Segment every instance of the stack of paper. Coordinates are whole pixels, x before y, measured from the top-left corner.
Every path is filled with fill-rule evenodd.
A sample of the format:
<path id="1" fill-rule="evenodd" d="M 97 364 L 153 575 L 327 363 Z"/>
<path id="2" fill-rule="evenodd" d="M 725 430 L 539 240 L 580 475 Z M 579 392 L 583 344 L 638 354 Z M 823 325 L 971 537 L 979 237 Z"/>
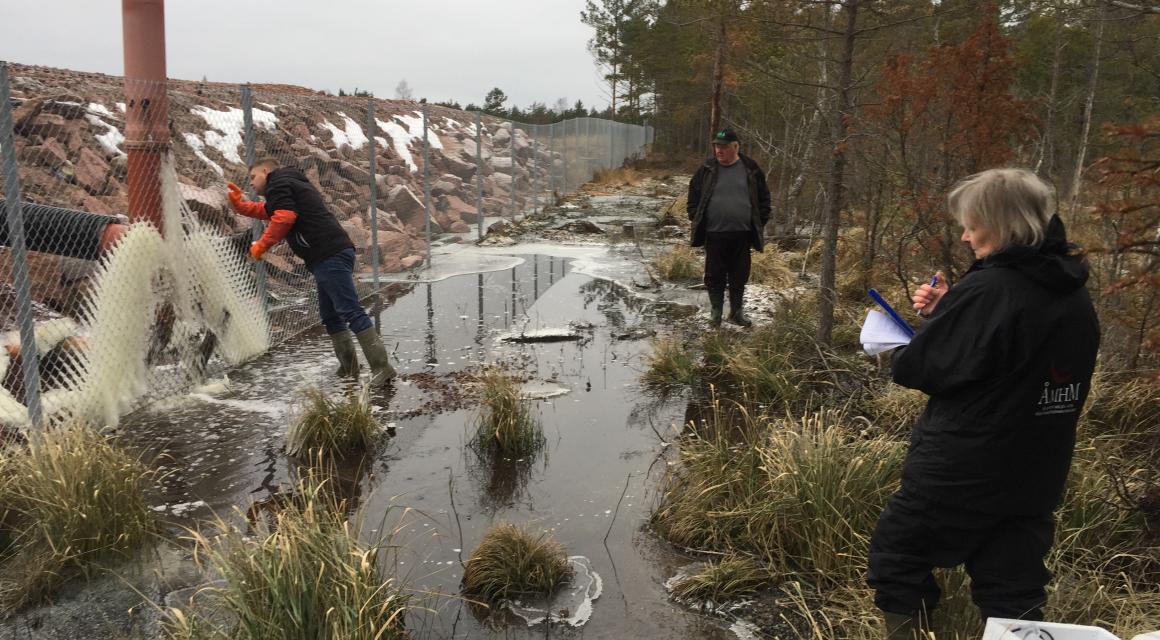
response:
<path id="1" fill-rule="evenodd" d="M 911 338 L 896 322 L 886 315 L 872 308 L 868 313 L 860 334 L 860 340 L 866 353 L 874 355 L 909 344 Z"/>

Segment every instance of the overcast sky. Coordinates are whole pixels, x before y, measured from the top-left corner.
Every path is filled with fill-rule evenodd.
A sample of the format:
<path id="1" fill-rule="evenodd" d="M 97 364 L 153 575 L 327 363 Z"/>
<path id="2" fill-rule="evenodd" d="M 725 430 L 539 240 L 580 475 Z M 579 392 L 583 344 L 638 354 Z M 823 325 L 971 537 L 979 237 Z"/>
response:
<path id="1" fill-rule="evenodd" d="M 284 83 L 331 91 L 365 89 L 382 98 L 394 98 L 396 85 L 405 77 L 417 98 L 481 103 L 488 90 L 498 86 L 522 108 L 537 100 L 552 106 L 559 97 L 601 107 L 607 106 L 607 95 L 586 45 L 593 32 L 578 19 L 585 0 L 236 0 L 169 0 L 166 5 L 168 75 L 173 78 L 227 82 Z M 0 0 L 0 60 L 122 75 L 123 69 L 121 3 L 114 0 Z"/>

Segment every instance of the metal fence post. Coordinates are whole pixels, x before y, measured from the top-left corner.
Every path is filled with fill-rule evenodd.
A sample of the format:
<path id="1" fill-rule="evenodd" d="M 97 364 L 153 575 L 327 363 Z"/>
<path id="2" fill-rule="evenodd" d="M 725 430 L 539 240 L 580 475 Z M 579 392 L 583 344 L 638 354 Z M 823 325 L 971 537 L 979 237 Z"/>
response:
<path id="1" fill-rule="evenodd" d="M 585 142 L 584 167 L 584 172 L 586 179 L 590 179 L 594 173 L 591 166 L 591 160 L 595 157 L 591 148 L 591 118 L 586 117 L 584 121 L 584 138 Z"/>
<path id="2" fill-rule="evenodd" d="M 555 186 L 556 182 L 555 169 L 555 160 L 554 145 L 556 134 L 556 124 L 549 125 L 549 166 L 548 177 L 549 181 L 548 188 L 549 194 L 555 195 Z"/>
<path id="3" fill-rule="evenodd" d="M 518 215 L 516 199 L 517 181 L 517 166 L 518 166 L 515 148 L 515 142 L 516 130 L 514 120 L 509 121 L 511 135 L 509 141 L 509 154 L 512 162 L 511 171 L 511 187 L 510 192 L 512 216 L 513 223 Z"/>
<path id="4" fill-rule="evenodd" d="M 427 268 L 430 269 L 432 265 L 432 255 L 431 242 L 432 238 L 430 196 L 429 162 L 428 106 L 425 102 L 422 106 L 423 148 L 423 178 L 425 222 L 425 231 L 427 251 Z"/>
<path id="5" fill-rule="evenodd" d="M 256 160 L 256 143 L 252 107 L 252 89 L 248 83 L 241 86 L 241 97 L 243 116 L 243 139 L 245 150 L 245 160 L 247 168 L 252 167 Z M 266 271 L 266 263 L 262 259 L 254 262 L 257 293 L 259 299 L 268 317 L 269 311 L 269 304 L 267 292 Z M 251 241 L 257 241 L 264 231 L 265 225 L 261 220 L 253 219 L 251 223 Z M 247 197 L 251 200 L 256 200 L 256 194 L 251 184 L 247 186 Z"/>
<path id="6" fill-rule="evenodd" d="M 610 120 L 608 124 L 608 140 L 609 150 L 608 148 L 609 166 L 610 170 L 615 168 L 614 149 L 614 123 Z"/>
<path id="7" fill-rule="evenodd" d="M 36 345 L 29 277 L 20 184 L 14 139 L 12 110 L 7 62 L 0 62 L 0 146 L 2 150 L 7 208 L 6 219 L 12 264 L 12 272 L 16 293 L 25 399 L 30 423 L 38 430 L 42 423 L 42 411 L 39 393 L 40 389 L 38 351 Z"/>
<path id="8" fill-rule="evenodd" d="M 375 137 L 376 125 L 374 115 L 374 96 L 368 96 L 367 103 L 367 129 L 370 134 L 368 138 L 369 176 L 369 208 L 371 240 L 372 286 L 374 291 L 378 293 L 380 286 L 380 260 L 378 239 L 377 208 L 376 145 Z"/>
<path id="9" fill-rule="evenodd" d="M 538 139 L 533 136 L 532 143 L 532 157 L 533 161 L 532 180 L 533 211 L 534 215 L 539 213 L 538 206 L 538 187 L 539 183 L 538 176 Z"/>
<path id="10" fill-rule="evenodd" d="M 562 147 L 563 147 L 562 156 L 563 163 L 562 178 L 563 186 L 561 191 L 562 195 L 568 193 L 568 144 L 567 133 L 569 120 L 563 120 Z"/>
<path id="11" fill-rule="evenodd" d="M 479 238 L 483 240 L 484 234 L 484 146 L 483 125 L 480 121 L 479 111 L 476 111 L 476 216 L 479 218 L 475 221 L 479 232 Z"/>

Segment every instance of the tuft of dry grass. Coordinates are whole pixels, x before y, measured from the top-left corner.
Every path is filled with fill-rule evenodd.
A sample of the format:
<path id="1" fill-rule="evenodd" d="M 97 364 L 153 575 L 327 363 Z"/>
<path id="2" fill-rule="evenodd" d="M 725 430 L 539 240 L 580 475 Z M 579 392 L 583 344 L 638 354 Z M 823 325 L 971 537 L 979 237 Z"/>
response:
<path id="1" fill-rule="evenodd" d="M 0 528 L 4 533 L 0 541 L 0 617 L 46 598 L 61 582 L 107 561 L 127 559 L 145 546 L 156 527 L 144 493 L 154 482 L 157 474 L 140 461 L 114 445 L 110 437 L 81 424 L 67 424 L 31 437 L 26 446 L 0 447 Z"/>
<path id="2" fill-rule="evenodd" d="M 688 215 L 686 210 L 688 199 L 687 193 L 679 196 L 658 210 L 656 215 L 659 225 L 679 225 L 683 224 L 687 225 Z"/>
<path id="3" fill-rule="evenodd" d="M 673 335 L 654 339 L 652 346 L 652 350 L 646 357 L 646 370 L 642 377 L 642 381 L 649 385 L 664 386 L 692 384 L 696 378 L 697 368 L 693 355 L 683 341 Z"/>
<path id="4" fill-rule="evenodd" d="M 359 538 L 361 526 L 348 520 L 323 486 L 308 477 L 300 482 L 296 498 L 275 514 L 273 523 L 249 534 L 217 518 L 210 534 L 192 530 L 188 534 L 195 546 L 195 556 L 204 571 L 221 578 L 195 595 L 193 609 L 170 609 L 165 634 L 170 640 L 291 640 L 301 638 L 340 638 L 354 640 L 402 640 L 408 637 L 403 623 L 411 601 L 394 578 L 384 576 L 382 557 L 392 548 L 391 532 L 376 533 L 368 543 Z"/>
<path id="5" fill-rule="evenodd" d="M 770 584 L 771 578 L 768 572 L 750 557 L 737 555 L 727 555 L 719 560 L 710 563 L 701 571 L 692 575 L 685 576 L 673 583 L 672 588 L 673 597 L 678 601 L 697 604 L 706 603 L 717 605 L 752 595 Z"/>
<path id="6" fill-rule="evenodd" d="M 466 595 L 479 598 L 490 603 L 497 603 L 518 598 L 548 595 L 571 578 L 574 572 L 563 546 L 547 532 L 531 533 L 526 527 L 508 523 L 499 523 L 488 530 L 466 564 L 461 588 Z"/>
<path id="7" fill-rule="evenodd" d="M 728 422 L 723 411 L 713 412 L 706 438 L 695 432 L 681 444 L 681 462 L 666 478 L 660 503 L 652 518 L 653 526 L 667 539 L 686 548 L 752 554 L 783 575 L 807 575 L 811 581 L 834 583 L 858 579 L 864 566 L 869 534 L 889 495 L 896 489 L 904 451 L 903 444 L 884 437 L 853 439 L 842 415 L 828 410 L 793 420 L 744 415 L 739 429 Z"/>
<path id="8" fill-rule="evenodd" d="M 700 280 L 704 274 L 703 256 L 699 254 L 690 246 L 683 244 L 677 244 L 663 251 L 653 258 L 652 264 L 658 275 L 665 280 L 680 282 L 692 282 Z"/>
<path id="9" fill-rule="evenodd" d="M 303 392 L 299 412 L 287 435 L 286 450 L 290 455 L 299 457 L 316 456 L 336 456 L 369 451 L 373 448 L 381 432 L 381 427 L 373 416 L 366 386 L 342 399 L 333 399 L 316 387 Z"/>
<path id="10" fill-rule="evenodd" d="M 625 166 L 620 167 L 601 169 L 595 172 L 589 184 L 593 186 L 602 187 L 612 186 L 616 187 L 629 186 L 638 186 L 644 176 L 634 168 Z"/>
<path id="11" fill-rule="evenodd" d="M 522 398 L 519 383 L 511 377 L 499 371 L 484 372 L 479 378 L 482 407 L 476 419 L 477 429 L 473 444 L 483 452 L 511 457 L 521 457 L 539 450 L 544 440 L 542 430 L 527 404 Z"/>
<path id="12" fill-rule="evenodd" d="M 871 394 L 867 402 L 868 413 L 872 414 L 873 424 L 883 433 L 896 435 L 909 433 L 926 406 L 928 396 L 923 392 L 893 384 L 886 384 L 884 389 L 877 393 Z"/>
<path id="13" fill-rule="evenodd" d="M 784 256 L 776 250 L 776 247 L 769 246 L 763 252 L 753 252 L 752 257 L 750 282 L 776 288 L 785 288 L 793 285 L 796 279 L 794 274 Z"/>

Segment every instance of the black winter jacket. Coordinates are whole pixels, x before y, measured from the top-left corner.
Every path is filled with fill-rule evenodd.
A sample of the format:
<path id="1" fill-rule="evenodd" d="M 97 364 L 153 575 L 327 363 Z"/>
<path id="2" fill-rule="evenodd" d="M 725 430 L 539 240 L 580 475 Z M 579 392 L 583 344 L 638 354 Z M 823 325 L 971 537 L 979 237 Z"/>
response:
<path id="1" fill-rule="evenodd" d="M 278 168 L 268 174 L 265 192 L 266 214 L 272 217 L 276 210 L 289 210 L 297 213 L 297 219 L 287 235 L 286 240 L 295 254 L 304 260 L 308 267 L 353 246 L 349 236 L 325 205 L 319 192 L 300 170 L 292 168 Z"/>
<path id="2" fill-rule="evenodd" d="M 705 214 L 716 184 L 719 164 L 715 158 L 709 158 L 697 171 L 691 179 L 688 190 L 687 213 L 692 225 L 691 245 L 695 247 L 704 246 L 707 222 Z M 762 251 L 764 244 L 763 229 L 770 217 L 771 209 L 771 198 L 764 172 L 751 158 L 740 153 L 740 160 L 746 166 L 747 180 L 752 213 L 751 222 L 751 246 L 758 251 Z"/>
<path id="3" fill-rule="evenodd" d="M 905 488 L 939 502 L 990 513 L 1032 515 L 1050 514 L 1060 501 L 1072 457 L 1077 420 L 1089 390 L 1099 342 L 1099 324 L 1085 284 L 1089 270 L 1084 258 L 1070 255 L 1062 222 L 1054 216 L 1042 247 L 1011 246 L 976 262 L 961 281 L 946 293 L 910 343 L 893 356 L 893 378 L 898 384 L 923 391 L 931 397 L 914 428 L 901 480 Z"/>

